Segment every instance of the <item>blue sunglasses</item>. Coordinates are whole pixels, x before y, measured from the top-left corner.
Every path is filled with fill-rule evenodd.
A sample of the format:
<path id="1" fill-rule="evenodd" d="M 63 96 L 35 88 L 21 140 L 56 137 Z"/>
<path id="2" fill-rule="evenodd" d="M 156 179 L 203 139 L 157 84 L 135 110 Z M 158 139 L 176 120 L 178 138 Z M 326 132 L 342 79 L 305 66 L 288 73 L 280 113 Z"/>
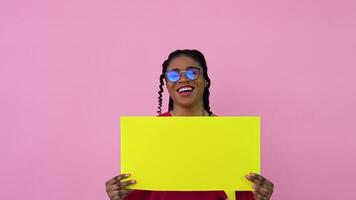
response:
<path id="1" fill-rule="evenodd" d="M 182 71 L 172 70 L 165 73 L 166 80 L 167 80 L 172 83 L 174 83 L 178 82 L 181 78 L 181 74 L 184 73 L 185 77 L 192 81 L 198 78 L 198 77 L 200 73 L 200 68 L 193 67 L 186 70 L 187 71 Z"/>

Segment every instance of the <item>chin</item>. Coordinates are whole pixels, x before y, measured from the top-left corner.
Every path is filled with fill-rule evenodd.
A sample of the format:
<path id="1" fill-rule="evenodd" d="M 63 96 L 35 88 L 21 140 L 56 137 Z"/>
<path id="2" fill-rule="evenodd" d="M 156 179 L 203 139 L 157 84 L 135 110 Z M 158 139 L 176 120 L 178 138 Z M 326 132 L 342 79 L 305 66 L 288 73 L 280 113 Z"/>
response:
<path id="1" fill-rule="evenodd" d="M 188 99 L 190 100 L 186 99 L 188 100 L 179 100 L 175 101 L 176 104 L 186 108 L 192 107 L 194 104 L 195 103 L 194 99 Z"/>

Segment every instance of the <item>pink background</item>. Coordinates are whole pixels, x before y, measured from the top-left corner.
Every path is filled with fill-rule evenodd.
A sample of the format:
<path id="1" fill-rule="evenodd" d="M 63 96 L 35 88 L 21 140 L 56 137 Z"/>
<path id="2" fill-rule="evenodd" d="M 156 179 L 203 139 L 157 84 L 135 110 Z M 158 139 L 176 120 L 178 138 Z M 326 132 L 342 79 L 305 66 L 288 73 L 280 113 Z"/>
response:
<path id="1" fill-rule="evenodd" d="M 184 48 L 196 48 L 205 53 L 212 81 L 211 96 L 211 109 L 220 115 L 262 115 L 262 173 L 276 184 L 273 199 L 299 200 L 304 199 L 355 199 L 356 140 L 354 124 L 356 109 L 355 69 L 356 63 L 356 3 L 352 0 L 287 1 L 283 0 L 259 1 L 141 1 L 105 1 L 93 0 L 37 1 L 1 0 L 0 5 L 0 96 L 0 199 L 60 200 L 67 199 L 107 199 L 104 182 L 119 173 L 119 135 L 118 118 L 122 115 L 155 115 L 161 64 L 172 50 Z"/>

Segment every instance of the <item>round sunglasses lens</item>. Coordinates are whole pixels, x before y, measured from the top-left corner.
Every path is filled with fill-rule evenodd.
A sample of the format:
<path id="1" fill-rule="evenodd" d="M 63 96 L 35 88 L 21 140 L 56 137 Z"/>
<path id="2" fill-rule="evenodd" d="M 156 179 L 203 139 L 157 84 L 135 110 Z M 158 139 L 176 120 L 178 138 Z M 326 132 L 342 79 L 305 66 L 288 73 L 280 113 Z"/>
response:
<path id="1" fill-rule="evenodd" d="M 186 75 L 188 79 L 193 80 L 195 80 L 198 76 L 198 72 L 199 74 L 198 70 L 192 69 L 190 69 L 186 71 Z"/>
<path id="2" fill-rule="evenodd" d="M 180 78 L 180 73 L 179 73 L 175 71 L 169 71 L 171 72 L 167 72 L 166 76 L 168 80 L 168 81 L 173 82 L 177 82 Z"/>

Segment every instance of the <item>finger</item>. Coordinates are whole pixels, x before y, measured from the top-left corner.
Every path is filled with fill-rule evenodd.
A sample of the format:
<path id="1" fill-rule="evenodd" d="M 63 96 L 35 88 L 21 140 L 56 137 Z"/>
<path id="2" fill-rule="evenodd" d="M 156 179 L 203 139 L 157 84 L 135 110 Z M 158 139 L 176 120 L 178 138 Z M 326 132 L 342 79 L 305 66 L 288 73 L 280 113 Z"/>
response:
<path id="1" fill-rule="evenodd" d="M 129 194 L 130 196 L 130 193 L 134 190 L 121 190 L 117 192 L 117 196 L 114 197 L 117 197 L 121 200 L 125 199 Z"/>
<path id="2" fill-rule="evenodd" d="M 255 187 L 260 187 L 265 183 L 259 180 L 256 179 L 251 182 L 253 182 Z"/>
<path id="3" fill-rule="evenodd" d="M 127 181 L 116 183 L 112 185 L 107 186 L 106 188 L 107 188 L 106 190 L 108 194 L 111 194 L 116 191 L 116 193 L 120 190 L 129 185 L 131 185 L 137 182 L 134 180 L 129 180 L 131 181 Z"/>
<path id="4" fill-rule="evenodd" d="M 257 179 L 262 181 L 266 179 L 265 177 L 259 174 L 255 173 L 249 173 L 249 174 L 245 176 L 249 179 Z"/>
<path id="5" fill-rule="evenodd" d="M 256 177 L 253 177 L 249 176 L 251 177 L 246 177 L 247 179 L 253 183 L 255 183 L 253 184 L 257 187 L 260 187 L 265 183 Z"/>
<path id="6" fill-rule="evenodd" d="M 270 196 L 261 194 L 256 192 L 254 192 L 254 196 L 255 200 L 269 200 Z"/>
<path id="7" fill-rule="evenodd" d="M 117 200 L 121 199 L 119 195 L 119 192 L 117 191 L 110 191 L 112 192 L 108 193 L 110 200 Z"/>
<path id="8" fill-rule="evenodd" d="M 252 173 L 250 173 L 250 174 L 246 176 L 246 178 L 257 185 L 261 186 L 265 184 L 269 185 L 268 186 L 273 188 L 273 183 L 266 178 L 258 174 Z"/>
<path id="9" fill-rule="evenodd" d="M 270 182 L 265 181 L 263 185 L 259 187 L 257 187 L 256 191 L 257 189 L 260 193 L 265 194 L 269 196 L 271 196 L 271 195 L 273 192 L 273 184 L 269 183 Z"/>
<path id="10" fill-rule="evenodd" d="M 272 192 L 273 190 L 273 183 L 269 182 L 270 181 L 265 181 L 263 185 L 262 186 L 262 187 L 267 189 Z"/>
<path id="11" fill-rule="evenodd" d="M 129 191 L 125 190 L 120 190 L 119 193 L 120 198 L 123 199 L 128 195 Z"/>
<path id="12" fill-rule="evenodd" d="M 119 184 L 114 184 L 109 186 L 110 188 L 110 190 L 118 190 L 120 188 Z"/>
<path id="13" fill-rule="evenodd" d="M 134 184 L 132 181 L 124 181 L 126 182 L 121 182 L 114 185 L 109 186 L 108 190 L 107 188 L 107 193 L 109 194 L 116 195 L 118 194 L 120 190 L 128 190 L 124 188 L 129 185 Z"/>
<path id="14" fill-rule="evenodd" d="M 107 186 L 113 184 L 117 182 L 115 178 L 117 177 L 113 178 L 109 180 L 104 184 Z"/>
<path id="15" fill-rule="evenodd" d="M 264 197 L 266 196 L 270 196 L 271 193 L 268 189 L 264 188 L 263 188 L 259 187 L 261 188 L 256 188 L 254 191 L 254 193 L 259 194 Z"/>
<path id="16" fill-rule="evenodd" d="M 117 196 L 122 197 L 124 195 L 129 193 L 131 191 L 129 191 L 125 189 L 121 189 L 123 190 L 119 190 L 111 191 L 110 196 L 115 197 Z"/>
<path id="17" fill-rule="evenodd" d="M 256 174 L 258 180 L 263 182 L 264 184 L 268 185 L 268 186 L 273 188 L 273 183 L 265 177 L 261 175 Z"/>
<path id="18" fill-rule="evenodd" d="M 113 196 L 115 197 L 111 197 L 110 200 L 120 200 L 121 199 L 120 196 Z"/>
<path id="19" fill-rule="evenodd" d="M 121 180 L 130 176 L 130 174 L 121 174 L 117 176 L 116 176 L 108 181 L 107 180 L 106 185 L 110 185 L 120 181 Z"/>
<path id="20" fill-rule="evenodd" d="M 264 181 L 267 179 L 261 175 L 257 174 L 254 174 L 255 179 L 256 179 L 263 182 Z"/>
<path id="21" fill-rule="evenodd" d="M 254 182 L 258 181 L 262 182 L 264 180 L 262 176 L 259 175 L 254 173 L 249 173 L 251 174 L 246 175 L 246 178 L 251 181 Z"/>
<path id="22" fill-rule="evenodd" d="M 266 179 L 265 180 L 265 184 L 269 187 L 273 189 L 274 185 L 270 180 Z"/>
<path id="23" fill-rule="evenodd" d="M 256 192 L 254 192 L 254 199 L 257 200 L 263 200 L 264 196 Z"/>
<path id="24" fill-rule="evenodd" d="M 266 200 L 270 199 L 271 196 L 273 192 L 274 191 L 266 188 L 261 187 L 263 188 L 260 188 L 254 191 L 254 193 L 257 195 L 258 194 L 264 198 L 262 199 L 268 199 Z"/>
<path id="25" fill-rule="evenodd" d="M 254 188 L 258 190 L 261 190 L 266 191 L 272 193 L 273 189 L 273 184 L 270 183 L 266 181 L 261 185 L 253 185 L 253 189 Z"/>
<path id="26" fill-rule="evenodd" d="M 113 178 L 117 181 L 121 181 L 121 180 L 129 177 L 131 175 L 127 173 L 128 174 L 121 174 Z"/>
<path id="27" fill-rule="evenodd" d="M 121 182 L 118 184 L 120 189 L 121 188 L 137 183 L 136 182 L 135 180 L 134 180 L 128 180 L 130 181 L 125 181 Z"/>
<path id="28" fill-rule="evenodd" d="M 255 192 L 262 194 L 262 195 L 270 197 L 271 196 L 273 192 L 273 188 L 269 185 L 268 184 L 264 184 L 260 187 L 255 185 L 251 186 L 255 189 Z"/>
<path id="29" fill-rule="evenodd" d="M 260 187 L 256 189 L 256 193 L 257 192 L 263 195 L 269 195 L 271 193 L 270 189 L 264 187 Z"/>

